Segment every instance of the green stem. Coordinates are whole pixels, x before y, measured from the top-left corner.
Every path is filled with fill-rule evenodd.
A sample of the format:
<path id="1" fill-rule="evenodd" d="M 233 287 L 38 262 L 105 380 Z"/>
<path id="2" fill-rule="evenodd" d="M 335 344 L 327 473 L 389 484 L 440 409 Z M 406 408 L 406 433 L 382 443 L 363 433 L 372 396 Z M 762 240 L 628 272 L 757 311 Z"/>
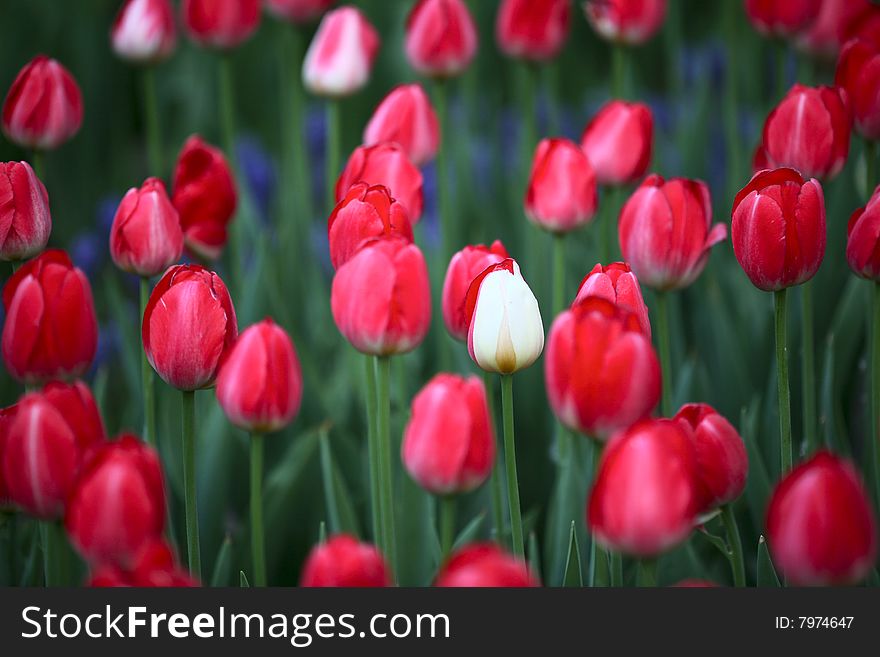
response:
<path id="1" fill-rule="evenodd" d="M 11 261 L 10 263 L 13 275 L 14 275 L 23 263 L 23 261 Z"/>
<path id="2" fill-rule="evenodd" d="M 784 475 L 791 469 L 793 460 L 792 445 L 789 378 L 787 357 L 786 316 L 786 288 L 774 293 L 775 311 L 776 362 L 777 368 L 779 414 L 780 428 L 781 471 Z"/>
<path id="3" fill-rule="evenodd" d="M 330 449 L 328 435 L 328 425 L 326 424 L 320 428 L 320 449 L 321 459 L 322 479 L 327 517 L 331 533 L 336 534 L 342 530 L 342 526 L 334 484 L 332 456 Z"/>
<path id="4" fill-rule="evenodd" d="M 864 140 L 864 146 L 865 168 L 865 195 L 866 201 L 870 199 L 877 184 L 877 142 L 872 140 Z"/>
<path id="5" fill-rule="evenodd" d="M 495 535 L 495 539 L 499 544 L 503 544 L 504 530 L 503 499 L 504 473 L 502 466 L 502 449 L 496 449 L 496 457 L 491 478 L 491 500 L 492 512 Z M 497 444 L 496 415 L 495 410 L 494 377 L 488 372 L 483 371 L 483 378 L 492 435 Z"/>
<path id="6" fill-rule="evenodd" d="M 622 557 L 618 551 L 609 551 L 608 557 L 610 565 L 610 586 L 615 587 L 623 587 L 623 580 Z"/>
<path id="7" fill-rule="evenodd" d="M 616 187 L 609 187 L 604 189 L 604 206 L 599 226 L 601 242 L 600 251 L 600 261 L 606 265 L 616 260 L 617 246 L 617 238 L 618 216 L 619 211 L 618 202 L 620 188 Z"/>
<path id="8" fill-rule="evenodd" d="M 385 544 L 383 548 L 383 552 L 390 565 L 392 572 L 397 573 L 396 546 L 396 538 L 394 522 L 392 466 L 390 424 L 390 356 L 376 356 L 376 362 L 378 411 L 377 416 L 377 441 L 379 446 L 380 462 L 380 488 L 381 514 Z"/>
<path id="9" fill-rule="evenodd" d="M 368 452 L 370 479 L 373 541 L 382 548 L 385 544 L 381 512 L 380 475 L 380 466 L 379 447 L 377 442 L 376 421 L 377 399 L 376 378 L 374 358 L 368 355 L 363 355 L 366 393 Z"/>
<path id="10" fill-rule="evenodd" d="M 151 66 L 145 66 L 142 71 L 143 97 L 150 175 L 161 178 L 164 174 L 158 100 L 156 84 L 155 68 Z"/>
<path id="11" fill-rule="evenodd" d="M 657 562 L 653 559 L 641 559 L 638 564 L 637 583 L 639 587 L 657 587 Z"/>
<path id="12" fill-rule="evenodd" d="M 730 552 L 730 558 L 734 583 L 735 587 L 743 587 L 746 585 L 744 559 L 742 545 L 737 523 L 731 504 L 726 504 L 721 507 L 721 513 L 722 519 L 727 535 Z"/>
<path id="13" fill-rule="evenodd" d="M 445 496 L 439 499 L 440 513 L 441 560 L 441 563 L 445 562 L 452 549 L 454 537 L 455 521 L 456 501 L 453 496 Z"/>
<path id="14" fill-rule="evenodd" d="M 44 520 L 39 523 L 40 527 L 40 536 L 43 549 L 43 559 L 45 583 L 46 587 L 60 586 L 59 573 L 59 553 L 61 547 L 58 542 L 58 533 L 52 520 Z"/>
<path id="15" fill-rule="evenodd" d="M 517 470 L 515 447 L 512 379 L 512 375 L 501 375 L 504 444 L 508 494 L 512 539 L 513 555 L 523 559 L 525 554 Z"/>
<path id="16" fill-rule="evenodd" d="M 595 537 L 591 536 L 591 553 L 589 583 L 590 587 L 607 587 L 609 584 L 609 570 L 608 555 L 605 549 L 598 545 Z M 595 478 L 601 458 L 603 447 L 603 443 L 597 440 L 589 439 L 591 450 L 593 482 L 595 482 Z"/>
<path id="17" fill-rule="evenodd" d="M 264 437 L 260 434 L 255 432 L 251 434 L 250 467 L 250 499 L 251 533 L 251 547 L 254 571 L 254 582 L 256 586 L 263 587 L 267 585 L 264 540 L 262 487 L 264 452 Z"/>
<path id="18" fill-rule="evenodd" d="M 35 150 L 31 154 L 31 166 L 35 174 L 45 185 L 46 181 L 44 177 L 45 172 L 44 169 L 44 162 L 43 151 Z"/>
<path id="19" fill-rule="evenodd" d="M 872 449 L 874 457 L 874 477 L 878 503 L 880 503 L 880 283 L 872 282 L 872 307 L 871 358 L 872 362 L 871 371 L 871 430 L 868 437 L 872 442 Z"/>
<path id="20" fill-rule="evenodd" d="M 453 142 L 448 125 L 448 82 L 444 79 L 438 79 L 435 85 L 435 108 L 440 128 L 441 142 L 437 155 L 436 166 L 438 190 L 438 220 L 440 224 L 441 246 L 441 262 L 445 264 L 450 260 L 452 248 L 458 238 L 456 227 L 452 225 L 453 218 L 450 213 L 449 192 L 448 162 L 449 148 Z"/>
<path id="21" fill-rule="evenodd" d="M 154 372 L 148 361 L 145 350 L 141 347 L 141 360 L 142 390 L 144 414 L 144 441 L 156 450 L 158 445 L 155 428 L 155 399 Z M 148 278 L 142 277 L 140 281 L 140 317 L 143 318 L 150 295 L 150 283 Z M 138 323 L 138 342 L 140 342 L 140 321 Z"/>
<path id="22" fill-rule="evenodd" d="M 339 101 L 334 99 L 328 99 L 326 107 L 326 170 L 325 175 L 327 212 L 329 216 L 336 204 L 336 196 L 335 189 L 337 178 L 340 172 L 341 130 L 341 117 Z"/>
<path id="23" fill-rule="evenodd" d="M 565 233 L 557 233 L 553 235 L 553 260 L 554 264 L 553 293 L 553 317 L 555 317 L 563 310 L 565 303 Z"/>
<path id="24" fill-rule="evenodd" d="M 195 456 L 195 391 L 182 391 L 182 442 L 186 529 L 188 552 L 188 565 L 191 574 L 201 580 L 200 553 L 198 517 L 196 491 Z"/>
<path id="25" fill-rule="evenodd" d="M 671 348 L 668 304 L 669 306 L 668 291 L 659 291 L 656 296 L 657 300 L 658 334 L 659 350 L 662 378 L 663 382 L 661 410 L 664 417 L 672 417 L 673 411 L 672 403 L 673 395 L 673 381 L 671 367 Z"/>
<path id="26" fill-rule="evenodd" d="M 802 336 L 802 394 L 803 416 L 803 432 L 809 454 L 819 447 L 817 441 L 815 354 L 814 337 L 812 290 L 812 283 L 808 281 L 801 286 Z"/>
<path id="27" fill-rule="evenodd" d="M 614 99 L 624 99 L 626 95 L 626 46 L 619 44 L 612 45 L 612 83 L 611 92 Z"/>

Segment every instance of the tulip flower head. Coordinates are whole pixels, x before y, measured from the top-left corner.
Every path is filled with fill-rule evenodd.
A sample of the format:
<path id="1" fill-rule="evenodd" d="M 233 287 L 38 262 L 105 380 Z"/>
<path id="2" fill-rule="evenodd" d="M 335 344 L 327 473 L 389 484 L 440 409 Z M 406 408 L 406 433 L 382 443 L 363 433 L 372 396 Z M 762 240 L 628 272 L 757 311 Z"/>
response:
<path id="1" fill-rule="evenodd" d="M 86 586 L 93 587 L 196 587 L 200 584 L 179 565 L 176 557 L 170 546 L 165 541 L 156 539 L 147 543 L 140 550 L 128 567 L 121 567 L 115 564 L 101 564 L 90 576 Z"/>
<path id="2" fill-rule="evenodd" d="M 390 571 L 383 557 L 377 548 L 372 545 L 358 542 L 355 538 L 348 535 L 341 534 L 329 538 L 325 543 L 315 546 L 307 558 L 300 580 L 300 587 L 386 587 L 391 585 Z"/>
<path id="3" fill-rule="evenodd" d="M 600 297 L 623 309 L 636 314 L 641 331 L 650 339 L 651 329 L 647 307 L 644 301 L 638 279 L 627 264 L 622 262 L 616 262 L 606 266 L 598 262 L 581 282 L 573 305 L 588 297 Z"/>
<path id="4" fill-rule="evenodd" d="M 745 11 L 750 22 L 757 31 L 763 35 L 781 38 L 789 37 L 799 33 L 809 27 L 818 16 L 822 0 L 745 0 Z"/>
<path id="5" fill-rule="evenodd" d="M 535 152 L 525 200 L 525 211 L 532 223 L 553 233 L 565 233 L 587 224 L 593 219 L 598 205 L 595 174 L 589 161 L 579 146 L 566 139 L 544 139 L 538 145 Z"/>
<path id="6" fill-rule="evenodd" d="M 461 0 L 418 0 L 410 12 L 406 21 L 405 52 L 410 65 L 418 72 L 431 77 L 446 78 L 458 76 L 467 68 L 476 53 L 478 40 L 476 27 L 466 4 Z"/>
<path id="7" fill-rule="evenodd" d="M 383 100 L 375 110 L 364 131 L 363 143 L 368 146 L 385 141 L 399 143 L 415 166 L 422 166 L 434 158 L 438 150 L 440 141 L 440 131 L 438 119 L 429 99 L 421 85 L 417 84 L 407 84 L 396 87 Z"/>
<path id="8" fill-rule="evenodd" d="M 598 185 L 617 186 L 632 183 L 644 176 L 651 162 L 653 143 L 653 116 L 649 106 L 639 103 L 631 103 L 619 100 L 611 100 L 602 107 L 585 128 L 581 138 L 581 147 L 586 154 L 595 172 Z"/>
<path id="9" fill-rule="evenodd" d="M 528 564 L 503 551 L 497 544 L 487 542 L 471 544 L 455 552 L 443 566 L 435 582 L 436 587 L 496 587 L 519 588 L 540 586 L 539 581 L 530 570 Z"/>
<path id="10" fill-rule="evenodd" d="M 316 95 L 336 98 L 351 95 L 365 86 L 368 81 L 380 44 L 379 34 L 360 11 L 352 6 L 343 6 L 324 15 L 303 61 L 303 82 L 306 89 Z"/>
<path id="11" fill-rule="evenodd" d="M 874 9 L 873 3 L 868 0 L 821 0 L 818 14 L 805 31 L 798 37 L 797 44 L 801 49 L 815 56 L 833 60 L 851 36 L 854 29 L 863 24 Z"/>
<path id="12" fill-rule="evenodd" d="M 544 331 L 537 300 L 521 274 L 519 265 L 510 257 L 498 263 L 490 266 L 471 282 L 465 300 L 465 316 L 469 318 L 468 345 L 469 354 L 476 364 L 485 371 L 508 375 L 525 368 L 534 363 L 541 354 L 544 344 Z"/>
<path id="13" fill-rule="evenodd" d="M 336 0 L 263 0 L 267 10 L 279 18 L 293 23 L 298 25 L 308 23 L 318 18 L 334 4 Z"/>
<path id="14" fill-rule="evenodd" d="M 649 40 L 661 27 L 666 15 L 667 0 L 586 0 L 583 5 L 584 11 L 588 21 L 599 36 L 609 41 L 630 45 L 639 45 Z"/>
<path id="15" fill-rule="evenodd" d="M 169 0 L 127 0 L 118 12 L 111 31 L 111 44 L 115 53 L 120 57 L 129 61 L 148 64 L 160 62 L 170 57 L 176 47 L 176 29 L 173 10 Z"/>
<path id="16" fill-rule="evenodd" d="M 5 477 L 3 472 L 4 452 L 10 426 L 17 410 L 17 404 L 12 406 L 0 409 L 0 511 L 10 503 L 8 489 L 5 482 Z"/>
<path id="17" fill-rule="evenodd" d="M 854 273 L 866 279 L 876 281 L 880 280 L 880 250 L 878 246 L 880 242 L 880 187 L 878 187 L 865 207 L 856 210 L 849 219 L 847 230 L 848 235 L 846 251 L 847 262 Z"/>
<path id="18" fill-rule="evenodd" d="M 811 586 L 854 584 L 865 578 L 872 568 L 877 557 L 878 543 L 878 528 L 868 494 L 853 464 L 821 450 L 810 459 L 796 467 L 775 487 L 768 506 L 766 522 L 768 547 L 775 564 L 792 584 Z"/>
<path id="19" fill-rule="evenodd" d="M 224 50 L 235 48 L 250 38 L 254 33 L 259 25 L 261 15 L 260 10 L 260 0 L 183 0 L 181 9 L 184 26 L 191 39 L 199 45 Z"/>
<path id="20" fill-rule="evenodd" d="M 17 261 L 27 259 L 44 249 L 48 241 L 52 226 L 48 195 L 44 186 L 27 162 L 0 162 L 0 260 L 9 261 Z"/>
<path id="21" fill-rule="evenodd" d="M 466 246 L 451 257 L 445 277 L 442 293 L 442 307 L 444 322 L 447 329 L 454 339 L 464 342 L 468 340 L 469 318 L 465 313 L 465 302 L 471 282 L 488 267 L 509 258 L 508 252 L 501 241 L 497 240 L 488 247 L 482 244 Z"/>
<path id="22" fill-rule="evenodd" d="M 190 391 L 212 386 L 216 378 L 220 362 L 238 335 L 236 314 L 226 286 L 217 274 L 199 265 L 177 265 L 168 269 L 153 290 L 144 313 L 142 328 L 143 345 L 149 363 L 166 383 L 181 390 Z"/>
<path id="23" fill-rule="evenodd" d="M 806 282 L 815 275 L 824 258 L 826 235 L 824 199 L 821 186 L 816 179 L 805 180 L 797 171 L 787 168 L 758 172 L 737 195 L 734 201 L 731 230 L 734 253 L 739 263 L 753 284 L 761 290 L 776 291 Z"/>
<path id="24" fill-rule="evenodd" d="M 16 77 L 5 99 L 2 112 L 3 131 L 11 141 L 23 148 L 31 150 L 53 150 L 72 138 L 80 129 L 83 118 L 83 104 L 82 95 L 75 80 L 65 67 L 58 62 L 43 55 L 39 55 L 26 65 Z"/>
<path id="25" fill-rule="evenodd" d="M 412 402 L 412 413 L 404 433 L 402 448 L 402 461 L 408 473 L 423 488 L 436 495 L 444 495 L 467 492 L 480 486 L 491 474 L 495 459 L 495 441 L 489 416 L 485 391 L 482 381 L 474 375 L 466 378 L 457 375 L 441 373 L 435 376 L 419 393 Z"/>
<path id="26" fill-rule="evenodd" d="M 854 39 L 846 44 L 838 60 L 835 78 L 835 84 L 844 90 L 852 112 L 856 130 L 866 139 L 874 141 L 880 139 L 880 44 L 866 39 Z"/>
<path id="27" fill-rule="evenodd" d="M 569 30 L 571 15 L 569 0 L 549 0 L 542 2 L 535 2 L 531 0 L 503 0 L 498 11 L 495 27 L 496 40 L 501 51 L 508 56 L 536 62 L 542 62 L 555 58 L 563 47 Z"/>

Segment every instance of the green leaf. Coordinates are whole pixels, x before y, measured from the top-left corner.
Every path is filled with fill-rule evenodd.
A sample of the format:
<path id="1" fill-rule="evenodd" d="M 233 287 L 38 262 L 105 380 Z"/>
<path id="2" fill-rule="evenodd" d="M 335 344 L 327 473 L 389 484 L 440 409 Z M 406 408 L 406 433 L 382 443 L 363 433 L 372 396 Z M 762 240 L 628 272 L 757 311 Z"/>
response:
<path id="1" fill-rule="evenodd" d="M 276 527 L 283 523 L 283 519 L 296 501 L 293 495 L 294 489 L 300 478 L 309 465 L 319 442 L 318 434 L 313 431 L 293 440 L 286 453 L 275 467 L 268 474 L 264 491 L 266 502 L 266 527 Z"/>
<path id="2" fill-rule="evenodd" d="M 745 492 L 753 524 L 758 528 L 762 525 L 767 502 L 770 492 L 770 479 L 758 441 L 758 420 L 760 413 L 761 399 L 756 396 L 747 408 L 742 409 L 740 417 L 740 431 L 746 446 L 749 464 L 749 470 L 747 484 Z"/>
<path id="3" fill-rule="evenodd" d="M 757 587 L 780 587 L 781 584 L 771 560 L 765 538 L 762 534 L 759 539 L 757 554 Z"/>
<path id="4" fill-rule="evenodd" d="M 579 550 L 574 520 L 570 527 L 569 543 L 565 571 L 563 576 L 562 585 L 566 587 L 583 587 L 583 579 L 581 570 Z"/>
<path id="5" fill-rule="evenodd" d="M 250 586 L 248 579 L 243 570 L 240 570 L 240 588 L 249 588 Z"/>
<path id="6" fill-rule="evenodd" d="M 469 522 L 460 532 L 453 542 L 453 551 L 457 550 L 465 545 L 474 541 L 486 517 L 486 512 L 483 511 Z"/>
<path id="7" fill-rule="evenodd" d="M 211 587 L 222 587 L 227 585 L 230 579 L 232 562 L 232 542 L 231 537 L 227 535 L 223 542 L 219 551 L 216 557 L 214 569 L 211 577 L 210 584 Z"/>
<path id="8" fill-rule="evenodd" d="M 337 488 L 334 475 L 333 460 L 329 445 L 328 432 L 329 428 L 325 425 L 319 430 L 320 448 L 320 456 L 325 505 L 329 520 L 330 534 L 338 534 L 341 530 L 340 514 L 336 496 Z"/>
<path id="9" fill-rule="evenodd" d="M 319 525 L 318 538 L 318 543 L 322 544 L 326 543 L 327 539 L 327 529 L 325 521 L 322 520 Z"/>
<path id="10" fill-rule="evenodd" d="M 540 580 L 541 573 L 540 562 L 540 552 L 538 546 L 537 538 L 535 532 L 531 532 L 529 535 L 527 552 L 529 561 L 529 566 L 535 577 L 536 577 Z"/>

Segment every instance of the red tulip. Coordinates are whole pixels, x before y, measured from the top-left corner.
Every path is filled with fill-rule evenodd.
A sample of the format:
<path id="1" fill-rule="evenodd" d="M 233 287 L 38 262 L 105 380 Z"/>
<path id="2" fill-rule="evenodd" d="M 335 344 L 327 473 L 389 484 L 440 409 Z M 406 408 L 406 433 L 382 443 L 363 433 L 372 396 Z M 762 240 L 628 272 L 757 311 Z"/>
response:
<path id="1" fill-rule="evenodd" d="M 184 239 L 178 213 L 167 196 L 164 183 L 156 178 L 148 178 L 139 189 L 131 188 L 123 198 L 116 212 L 110 234 L 110 252 L 115 265 L 125 271 L 144 277 L 156 276 L 178 261 L 182 254 Z"/>
<path id="2" fill-rule="evenodd" d="M 680 581 L 672 586 L 675 588 L 718 588 L 717 584 L 709 580 L 689 578 Z"/>
<path id="3" fill-rule="evenodd" d="M 371 185 L 383 185 L 389 189 L 390 194 L 402 204 L 412 225 L 417 224 L 421 217 L 423 205 L 422 175 L 418 168 L 409 160 L 402 146 L 393 142 L 384 142 L 370 146 L 360 146 L 354 150 L 336 184 L 336 202 L 342 201 L 351 186 L 358 182 L 365 182 Z"/>
<path id="4" fill-rule="evenodd" d="M 636 315 L 602 298 L 586 297 L 559 315 L 551 326 L 545 362 L 545 380 L 551 407 L 564 426 L 604 441 L 613 432 L 649 415 L 660 399 L 661 389 L 661 373 L 659 363 L 649 337 L 643 333 Z"/>
<path id="5" fill-rule="evenodd" d="M 144 312 L 142 331 L 143 346 L 149 363 L 166 383 L 178 389 L 188 391 L 209 387 L 214 383 L 221 360 L 237 337 L 237 320 L 232 301 L 225 285 L 216 273 L 197 265 L 175 265 L 168 270 L 154 288 Z"/>
<path id="6" fill-rule="evenodd" d="M 71 385 L 57 383 L 49 384 L 42 392 L 26 394 L 18 403 L 13 414 L 7 418 L 6 439 L 1 464 L 10 500 L 30 514 L 42 518 L 54 518 L 62 516 L 68 498 L 91 449 L 102 443 L 105 438 L 103 426 L 91 392 L 81 381 Z"/>
<path id="7" fill-rule="evenodd" d="M 680 178 L 665 179 L 655 174 L 648 177 L 627 201 L 620 213 L 619 226 L 619 240 L 624 259 L 632 268 L 641 283 L 659 290 L 681 289 L 694 282 L 706 265 L 711 247 L 727 238 L 727 226 L 722 224 L 711 225 L 712 213 L 709 189 L 703 181 Z"/>
<path id="8" fill-rule="evenodd" d="M 822 0 L 745 0 L 745 9 L 748 19 L 757 31 L 766 36 L 781 37 L 788 37 L 801 32 L 812 24 L 819 12 Z"/>
<path id="9" fill-rule="evenodd" d="M 87 586 L 92 587 L 198 587 L 199 583 L 180 567 L 170 546 L 162 540 L 157 539 L 147 543 L 137 554 L 129 567 L 124 568 L 114 564 L 99 566 L 90 576 Z"/>
<path id="10" fill-rule="evenodd" d="M 540 582 L 531 572 L 527 564 L 504 552 L 497 544 L 487 542 L 471 544 L 455 552 L 443 566 L 435 582 L 435 586 L 442 587 L 505 587 L 516 588 L 540 586 Z"/>
<path id="11" fill-rule="evenodd" d="M 265 0 L 266 9 L 281 19 L 286 20 L 295 24 L 303 24 L 308 23 L 318 18 L 334 4 L 335 0 Z"/>
<path id="12" fill-rule="evenodd" d="M 52 226 L 48 197 L 45 187 L 37 177 L 29 164 L 25 162 L 0 162 L 0 259 L 7 261 L 17 261 L 26 259 L 42 251 L 46 247 Z"/>
<path id="13" fill-rule="evenodd" d="M 292 340 L 284 330 L 268 318 L 244 330 L 224 360 L 217 378 L 216 394 L 220 406 L 234 425 L 251 432 L 267 433 L 276 431 L 290 423 L 299 411 L 302 393 L 302 377 L 300 365 Z"/>
<path id="14" fill-rule="evenodd" d="M 436 495 L 446 495 L 471 491 L 486 481 L 491 474 L 495 458 L 495 440 L 488 411 L 485 389 L 481 380 L 474 376 L 466 378 L 457 375 L 441 373 L 432 378 L 413 400 L 411 416 L 405 430 L 402 446 L 402 461 L 408 473 L 420 486 Z"/>
<path id="15" fill-rule="evenodd" d="M 303 81 L 306 88 L 314 94 L 331 97 L 340 97 L 350 95 L 362 88 L 368 81 L 380 44 L 379 34 L 362 13 L 355 7 L 345 6 L 328 13 L 324 16 L 306 54 L 303 65 Z"/>
<path id="16" fill-rule="evenodd" d="M 569 29 L 571 14 L 568 0 L 547 0 L 543 2 L 535 2 L 531 0 L 503 0 L 498 11 L 495 28 L 496 39 L 500 49 L 508 56 L 539 62 L 552 59 L 558 55 L 564 45 Z"/>
<path id="17" fill-rule="evenodd" d="M 198 255 L 208 259 L 219 259 L 227 239 L 227 228 L 234 215 L 237 203 L 237 195 L 234 178 L 229 164 L 220 150 L 207 144 L 198 135 L 193 135 L 186 142 L 179 156 L 175 169 L 172 190 L 172 203 L 178 212 L 186 246 Z"/>
<path id="18" fill-rule="evenodd" d="M 594 216 L 598 205 L 595 174 L 586 156 L 579 146 L 567 139 L 544 139 L 538 145 L 535 152 L 525 200 L 526 215 L 535 225 L 555 233 L 565 233 L 590 222 Z"/>
<path id="19" fill-rule="evenodd" d="M 665 418 L 642 421 L 615 435 L 605 448 L 588 501 L 588 524 L 597 541 L 606 547 L 641 558 L 653 558 L 673 547 L 688 537 L 695 523 L 701 500 L 698 489 L 697 466 L 693 442 L 688 430 L 677 422 Z"/>
<path id="20" fill-rule="evenodd" d="M 182 0 L 182 17 L 185 28 L 191 39 L 200 45 L 221 49 L 230 49 L 239 45 L 251 37 L 258 27 L 260 20 L 260 0 Z"/>
<path id="21" fill-rule="evenodd" d="M 835 80 L 836 85 L 845 90 L 852 111 L 856 129 L 865 139 L 876 140 L 880 139 L 880 45 L 874 42 L 859 39 L 848 42 L 842 51 L 837 66 Z"/>
<path id="22" fill-rule="evenodd" d="M 333 280 L 331 295 L 331 309 L 336 324 L 343 336 L 360 352 L 376 355 L 389 355 L 409 352 L 422 342 L 430 326 L 431 310 L 430 287 L 427 269 L 422 253 L 417 246 L 396 235 L 372 241 L 338 269 Z"/>
<path id="23" fill-rule="evenodd" d="M 90 366 L 95 354 L 97 345 L 97 320 L 90 285 L 83 272 L 74 266 L 65 252 L 60 250 L 48 250 L 21 266 L 8 280 L 3 290 L 3 302 L 7 312 L 2 334 L 2 354 L 7 369 L 13 377 L 28 384 L 37 384 L 56 378 L 74 378 L 84 373 Z"/>
<path id="24" fill-rule="evenodd" d="M 33 150 L 52 150 L 69 140 L 79 131 L 83 118 L 83 103 L 80 89 L 71 74 L 58 61 L 39 54 L 18 73 L 5 99 L 2 114 L 3 130 L 9 139 L 23 148 Z"/>
<path id="25" fill-rule="evenodd" d="M 766 521 L 768 546 L 775 565 L 783 572 L 790 583 L 809 586 L 843 584 L 852 584 L 864 579 L 873 567 L 877 554 L 877 525 L 867 493 L 854 465 L 825 451 L 821 451 L 810 459 L 796 467 L 776 486 L 769 502 Z"/>
<path id="26" fill-rule="evenodd" d="M 759 143 L 754 150 L 752 158 L 752 173 L 753 175 L 763 170 L 773 168 L 770 162 L 769 157 L 763 143 Z"/>
<path id="27" fill-rule="evenodd" d="M 476 53 L 478 40 L 476 27 L 466 4 L 461 0 L 418 0 L 409 13 L 406 24 L 405 50 L 408 61 L 415 70 L 426 75 L 439 78 L 454 77 L 462 73 L 468 66 Z"/>
<path id="28" fill-rule="evenodd" d="M 306 560 L 300 581 L 301 587 L 382 587 L 391 586 L 391 582 L 389 570 L 382 556 L 375 546 L 365 543 L 360 543 L 353 537 L 341 534 L 332 537 L 325 543 L 314 547 Z"/>
<path id="29" fill-rule="evenodd" d="M 386 141 L 396 142 L 401 145 L 411 161 L 418 166 L 424 165 L 435 157 L 440 143 L 440 130 L 437 117 L 429 99 L 421 85 L 417 84 L 407 84 L 396 87 L 383 100 L 374 112 L 364 131 L 363 142 L 367 146 Z"/>
<path id="30" fill-rule="evenodd" d="M 733 426 L 710 406 L 706 404 L 685 404 L 674 417 L 691 431 L 695 442 L 698 476 L 705 501 L 704 511 L 732 502 L 741 495 L 745 487 L 748 470 L 748 459 L 744 442 Z"/>
<path id="31" fill-rule="evenodd" d="M 629 184 L 644 176 L 651 162 L 653 142 L 653 116 L 648 106 L 640 103 L 630 103 L 618 100 L 611 100 L 603 106 L 587 125 L 581 137 L 581 146 L 591 163 L 596 173 L 597 181 L 600 185 L 615 186 Z"/>
<path id="32" fill-rule="evenodd" d="M 588 297 L 600 297 L 636 315 L 641 331 L 650 339 L 651 330 L 647 307 L 644 301 L 638 280 L 628 265 L 622 262 L 616 262 L 606 266 L 598 262 L 591 271 L 582 281 L 573 305 Z"/>
<path id="33" fill-rule="evenodd" d="M 775 167 L 790 167 L 796 169 L 806 176 L 827 179 L 835 177 L 843 167 L 848 156 L 851 124 L 850 111 L 843 91 L 835 87 L 808 87 L 796 84 L 768 116 L 764 126 L 762 140 L 769 159 Z"/>
<path id="34" fill-rule="evenodd" d="M 829 58 L 835 58 L 842 47 L 849 39 L 854 29 L 859 25 L 864 23 L 864 18 L 875 9 L 869 0 L 822 0 L 818 15 L 807 31 L 802 34 L 798 40 L 798 45 L 803 49 L 813 54 Z"/>
<path id="35" fill-rule="evenodd" d="M 130 61 L 142 63 L 154 63 L 167 59 L 174 51 L 176 44 L 176 29 L 173 10 L 169 0 L 127 0 L 116 16 L 111 32 L 111 42 L 114 52 L 120 57 Z"/>
<path id="36" fill-rule="evenodd" d="M 489 248 L 482 244 L 465 247 L 452 256 L 446 273 L 442 293 L 442 309 L 444 322 L 449 333 L 457 340 L 466 341 L 469 327 L 469 318 L 465 311 L 465 302 L 468 290 L 473 280 L 489 267 L 510 257 L 501 241 L 497 240 Z"/>
<path id="37" fill-rule="evenodd" d="M 824 197 L 821 186 L 815 179 L 805 180 L 796 170 L 784 168 L 758 172 L 737 195 L 734 202 L 731 229 L 734 252 L 740 265 L 755 286 L 766 291 L 775 291 L 803 283 L 815 275 L 824 257 L 826 237 Z"/>
<path id="38" fill-rule="evenodd" d="M 328 221 L 328 238 L 331 262 L 337 270 L 369 242 L 375 238 L 383 236 L 398 235 L 408 242 L 413 242 L 412 228 L 403 205 L 392 198 L 387 187 L 360 182 L 353 185 L 348 191 L 345 197 L 334 209 Z"/>
<path id="39" fill-rule="evenodd" d="M 847 229 L 848 235 L 846 251 L 847 262 L 854 273 L 864 278 L 875 281 L 880 280 L 880 250 L 877 245 L 880 241 L 880 187 L 878 187 L 865 207 L 856 210 L 850 217 Z"/>
<path id="40" fill-rule="evenodd" d="M 65 519 L 65 527 L 73 545 L 84 559 L 93 564 L 115 564 L 124 568 L 132 566 L 142 549 L 162 536 L 165 524 L 165 499 L 164 482 L 159 458 L 155 451 L 133 436 L 125 435 L 116 440 L 105 444 L 86 465 L 68 501 Z"/>
<path id="41" fill-rule="evenodd" d="M 585 0 L 583 7 L 587 18 L 595 31 L 606 40 L 632 45 L 638 45 L 650 39 L 660 28 L 665 18 L 667 5 L 666 0 Z"/>
<path id="42" fill-rule="evenodd" d="M 0 409 L 0 510 L 10 502 L 8 489 L 6 485 L 3 470 L 4 454 L 7 437 L 18 406 L 14 405 L 9 407 Z"/>

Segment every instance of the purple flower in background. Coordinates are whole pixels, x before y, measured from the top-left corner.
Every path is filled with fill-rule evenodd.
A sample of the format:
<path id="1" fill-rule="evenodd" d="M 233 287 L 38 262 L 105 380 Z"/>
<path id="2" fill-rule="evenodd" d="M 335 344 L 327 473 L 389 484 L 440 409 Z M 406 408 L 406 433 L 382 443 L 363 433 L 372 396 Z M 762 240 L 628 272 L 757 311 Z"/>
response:
<path id="1" fill-rule="evenodd" d="M 277 183 L 277 173 L 273 162 L 269 155 L 258 140 L 252 137 L 242 137 L 236 141 L 236 156 L 250 195 L 253 200 L 260 217 L 264 222 L 268 221 L 272 202 L 275 194 Z"/>

